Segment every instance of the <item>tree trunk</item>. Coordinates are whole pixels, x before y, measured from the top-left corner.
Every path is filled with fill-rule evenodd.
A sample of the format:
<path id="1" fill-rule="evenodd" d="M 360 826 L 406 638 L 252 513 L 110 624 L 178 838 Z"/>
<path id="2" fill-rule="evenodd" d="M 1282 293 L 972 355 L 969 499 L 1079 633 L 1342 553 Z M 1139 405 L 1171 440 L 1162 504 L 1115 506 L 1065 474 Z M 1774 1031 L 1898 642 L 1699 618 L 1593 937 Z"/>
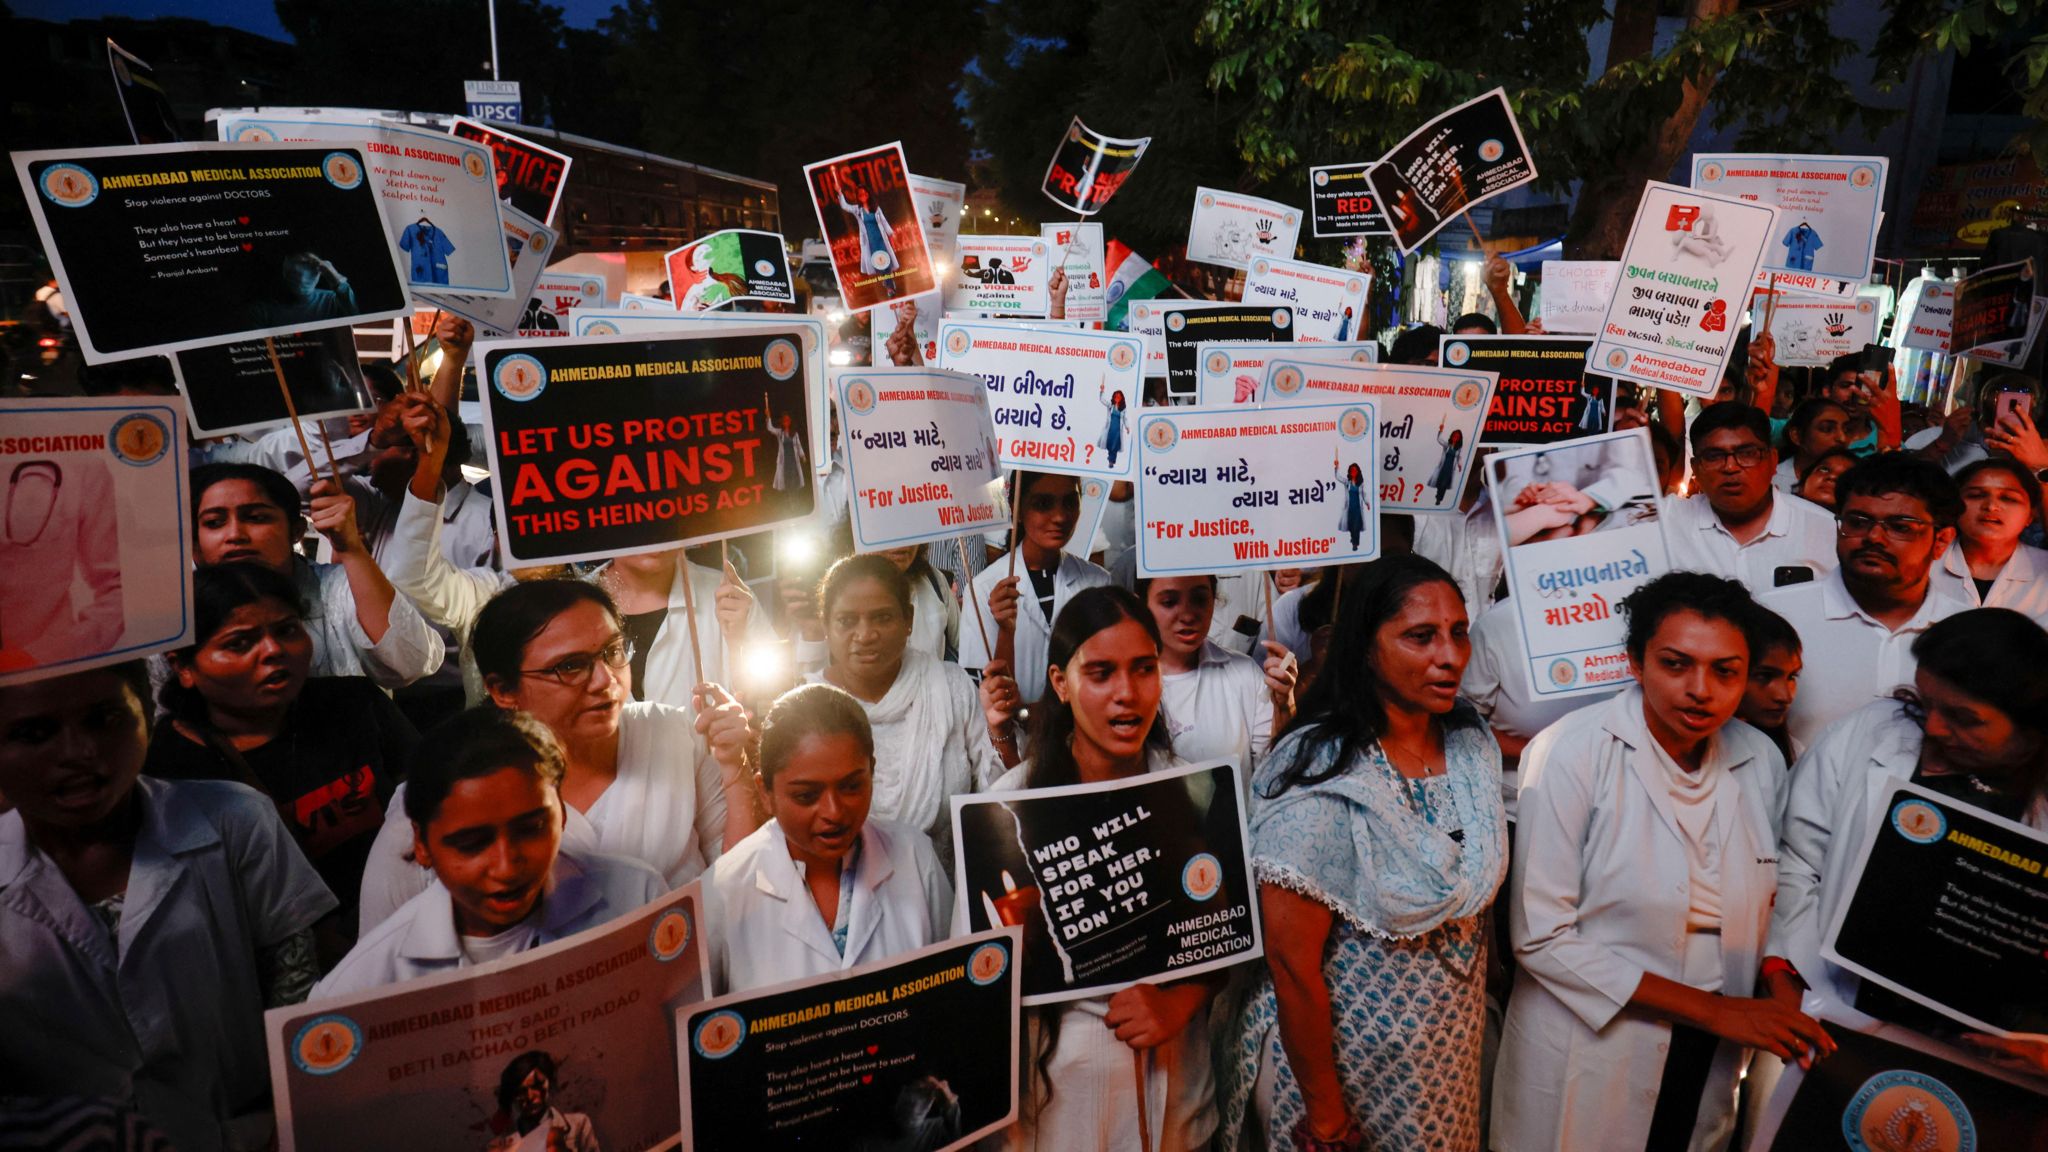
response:
<path id="1" fill-rule="evenodd" d="M 1675 164 L 1682 157 L 1711 96 L 1719 72 L 1705 66 L 1683 80 L 1679 106 L 1641 144 L 1618 155 L 1611 167 L 1583 181 L 1566 239 L 1566 254 L 1570 259 L 1611 260 L 1619 258 L 1646 181 L 1668 179 Z M 1649 53 L 1654 37 L 1655 0 L 1618 0 L 1607 65 L 1610 69 L 1623 60 Z M 1735 12 L 1738 0 L 1691 0 L 1688 23 L 1695 25 Z"/>

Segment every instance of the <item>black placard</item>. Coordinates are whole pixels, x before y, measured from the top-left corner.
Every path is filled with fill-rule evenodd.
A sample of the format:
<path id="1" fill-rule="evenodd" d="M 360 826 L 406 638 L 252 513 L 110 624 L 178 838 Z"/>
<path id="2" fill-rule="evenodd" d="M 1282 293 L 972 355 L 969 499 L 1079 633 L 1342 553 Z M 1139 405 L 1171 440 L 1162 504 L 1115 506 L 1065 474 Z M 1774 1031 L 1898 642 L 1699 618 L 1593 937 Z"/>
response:
<path id="1" fill-rule="evenodd" d="M 360 149 L 328 145 L 173 144 L 15 154 L 16 171 L 67 300 L 86 359 L 94 363 L 408 313 L 406 289 Z"/>
<path id="2" fill-rule="evenodd" d="M 1076 116 L 1054 154 L 1042 182 L 1042 191 L 1058 205 L 1087 217 L 1101 211 L 1137 166 L 1150 142 L 1150 138 L 1122 139 L 1107 137 L 1088 128 Z"/>
<path id="3" fill-rule="evenodd" d="M 1964 278 L 1957 285 L 1952 316 L 1950 346 L 1959 355 L 1967 355 L 1973 350 L 1986 346 L 2024 339 L 2029 321 L 2034 289 L 2034 275 L 2031 260 L 1985 268 Z"/>
<path id="4" fill-rule="evenodd" d="M 1760 1134 L 1759 1152 L 1813 1152 L 1824 1149 L 1851 1149 L 1861 1152 L 1916 1149 L 1969 1150 L 2000 1152 L 2048 1148 L 2048 1102 L 2041 1090 L 1961 1062 L 1934 1043 L 1915 1040 L 1914 1047 L 1866 1035 L 1828 1021 L 1839 1048 L 1808 1071 L 1788 1067 Z"/>
<path id="5" fill-rule="evenodd" d="M 110 70 L 127 125 L 134 143 L 140 145 L 175 143 L 183 140 L 168 94 L 159 82 L 151 66 L 108 38 L 107 45 Z"/>
<path id="6" fill-rule="evenodd" d="M 217 436 L 281 425 L 290 419 L 265 343 L 261 340 L 181 351 L 170 357 L 177 385 L 186 398 L 194 435 Z M 298 416 L 306 420 L 372 410 L 376 404 L 364 382 L 353 329 L 342 326 L 271 338 Z"/>
<path id="7" fill-rule="evenodd" d="M 667 338 L 593 337 L 540 341 L 497 341 L 480 344 L 485 411 L 500 537 L 509 566 L 524 566 L 623 555 L 755 532 L 809 516 L 815 503 L 801 328 L 748 328 L 726 333 Z"/>
<path id="8" fill-rule="evenodd" d="M 1198 396 L 1198 345 L 1205 342 L 1244 343 L 1290 343 L 1294 341 L 1293 308 L 1284 306 L 1164 300 L 1155 302 L 1153 307 L 1163 315 L 1164 342 L 1167 361 L 1169 394 Z"/>
<path id="9" fill-rule="evenodd" d="M 489 145 L 493 152 L 500 199 L 526 215 L 545 224 L 552 225 L 572 162 L 570 156 L 465 117 L 455 117 L 450 128 L 451 135 Z"/>
<path id="10" fill-rule="evenodd" d="M 1440 339 L 1440 362 L 1443 366 L 1497 372 L 1498 381 L 1478 444 L 1504 447 L 1549 444 L 1612 431 L 1615 383 L 1611 376 L 1585 373 L 1585 355 L 1593 342 L 1591 337 L 1535 335 L 1446 335 Z"/>
<path id="11" fill-rule="evenodd" d="M 1349 164 L 1318 166 L 1310 169 L 1311 216 L 1313 235 L 1319 238 L 1390 234 L 1392 229 L 1366 177 L 1377 161 Z"/>
<path id="12" fill-rule="evenodd" d="M 1503 89 L 1497 89 L 1432 119 L 1397 145 L 1366 176 L 1379 199 L 1403 253 L 1411 252 L 1467 208 L 1536 179 L 1537 173 Z"/>
<path id="13" fill-rule="evenodd" d="M 1262 947 L 1235 766 L 1213 762 L 1106 783 L 954 796 L 956 899 L 962 903 L 970 931 L 1011 924 L 1023 928 L 1023 1000 L 1029 1005 L 1107 994 L 1135 982 L 1191 974 L 1258 958 Z"/>
<path id="14" fill-rule="evenodd" d="M 1891 789 L 1852 890 L 1822 946 L 1824 956 L 1869 980 L 1982 1031 L 2048 1032 L 2048 858 L 2048 837 L 1914 785 L 1899 782 Z"/>
<path id="15" fill-rule="evenodd" d="M 677 1016 L 684 1149 L 762 1151 L 826 1148 L 870 1152 L 939 1152 L 964 1147 L 1013 1120 L 1017 1104 L 1018 1002 L 1017 932 L 998 930 L 937 945 L 885 962 L 770 990 L 729 996 L 681 1009 Z"/>

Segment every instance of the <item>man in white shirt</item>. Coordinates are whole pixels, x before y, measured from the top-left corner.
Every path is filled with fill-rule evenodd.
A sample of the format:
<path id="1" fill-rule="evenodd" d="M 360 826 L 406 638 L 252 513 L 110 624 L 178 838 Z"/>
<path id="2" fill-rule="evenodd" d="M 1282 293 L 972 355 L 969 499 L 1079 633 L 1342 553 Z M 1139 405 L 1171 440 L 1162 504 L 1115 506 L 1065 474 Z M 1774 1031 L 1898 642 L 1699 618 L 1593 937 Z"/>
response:
<path id="1" fill-rule="evenodd" d="M 1780 589 L 1761 598 L 1761 603 L 1790 621 L 1801 637 L 1805 665 L 1817 671 L 1803 680 L 1787 723 L 1795 754 L 1810 745 L 1829 724 L 1912 681 L 1915 665 L 1910 651 L 1913 641 L 1933 623 L 1968 607 L 1933 587 L 1930 570 L 1951 545 L 1962 506 L 1955 484 L 1938 465 L 1900 453 L 1885 453 L 1857 464 L 1838 479 L 1838 569 L 1818 581 Z"/>
<path id="2" fill-rule="evenodd" d="M 1807 582 L 1831 572 L 1836 565 L 1836 535 L 1832 517 L 1819 506 L 1795 496 L 1774 491 L 1769 417 L 1761 410 L 1735 401 L 1708 405 L 1694 421 L 1688 434 L 1692 450 L 1694 493 L 1686 498 L 1665 498 L 1666 537 L 1674 567 L 1738 580 L 1755 596 L 1787 584 Z"/>

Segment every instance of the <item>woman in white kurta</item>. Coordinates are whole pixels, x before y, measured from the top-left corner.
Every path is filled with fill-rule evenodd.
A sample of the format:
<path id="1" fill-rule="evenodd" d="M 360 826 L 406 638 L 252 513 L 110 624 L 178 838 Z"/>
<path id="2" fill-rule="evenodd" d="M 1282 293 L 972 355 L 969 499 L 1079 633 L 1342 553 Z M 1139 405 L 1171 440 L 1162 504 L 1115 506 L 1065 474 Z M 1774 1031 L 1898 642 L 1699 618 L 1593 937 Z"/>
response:
<path id="1" fill-rule="evenodd" d="M 924 653 L 938 660 L 951 661 L 958 657 L 960 606 L 953 593 L 947 574 L 934 566 L 926 554 L 927 544 L 910 547 L 884 550 L 880 554 L 897 567 L 909 583 L 913 616 L 908 646 L 910 650 Z"/>
<path id="2" fill-rule="evenodd" d="M 1154 1152 L 1189 1152 L 1205 1148 L 1216 1127 L 1215 1086 L 1210 1060 L 1208 1009 L 1222 979 L 1197 977 L 1166 984 L 1138 984 L 1107 997 L 1078 1000 L 1029 1011 L 1020 1063 L 1023 1073 L 1019 1122 L 991 1138 L 991 1146 L 1011 1152 L 1120 1152 L 1140 1146 L 1139 1110 L 1144 1109 Z M 1045 656 L 1050 693 L 1034 718 L 1033 747 L 1040 753 L 1007 773 L 991 790 L 1000 791 L 1116 780 L 1179 765 L 1157 720 L 1160 696 L 1158 636 L 1150 615 L 1133 594 L 1108 586 L 1080 592 L 1058 615 Z M 1134 1053 L 1150 1053 L 1141 1090 L 1133 1074 Z"/>
<path id="3" fill-rule="evenodd" d="M 921 948 L 944 938 L 951 916 L 951 889 L 926 837 L 917 829 L 871 817 L 876 748 L 860 703 L 836 687 L 815 684 L 798 687 L 776 701 L 763 722 L 759 770 L 760 792 L 772 818 L 713 864 L 704 891 L 714 987 L 722 995 L 838 972 Z"/>
<path id="4" fill-rule="evenodd" d="M 568 759 L 560 794 L 565 806 L 564 842 L 571 850 L 628 857 L 650 865 L 675 887 L 697 876 L 728 845 L 756 827 L 746 793 L 747 721 L 745 710 L 714 683 L 699 684 L 693 710 L 630 700 L 630 670 L 620 617 L 605 591 L 589 581 L 555 579 L 522 582 L 497 594 L 479 613 L 469 641 L 493 704 L 529 713 L 553 731 Z M 428 885 L 429 874 L 411 860 L 413 840 L 401 786 L 365 867 L 359 928 L 364 933 Z"/>
<path id="5" fill-rule="evenodd" d="M 1262 649 L 1263 663 L 1225 649 L 1208 639 L 1217 602 L 1217 579 L 1213 576 L 1155 578 L 1137 581 L 1137 593 L 1146 604 L 1161 635 L 1162 720 L 1178 756 L 1193 763 L 1223 758 L 1238 765 L 1240 785 L 1248 788 L 1256 757 L 1263 755 L 1274 733 L 1291 716 L 1298 663 L 1286 647 L 1268 640 Z"/>
<path id="6" fill-rule="evenodd" d="M 1014 667 L 1009 669 L 1027 706 L 1039 700 L 1046 688 L 1046 655 L 1053 622 L 1078 591 L 1111 583 L 1107 570 L 1062 550 L 1077 527 L 1080 508 L 1079 482 L 1074 477 L 1032 472 L 1013 472 L 1012 488 L 1023 493 L 1014 500 L 1017 529 L 1016 563 L 1000 558 L 981 571 L 972 582 L 971 593 L 982 604 L 988 631 L 985 645 L 979 627 L 961 629 L 959 663 L 967 669 L 984 669 L 995 658 L 988 645 L 1000 646 L 999 629 L 1014 629 Z"/>
<path id="7" fill-rule="evenodd" d="M 2041 515 L 2042 489 L 2034 475 L 2008 458 L 1986 458 L 1966 466 L 1956 476 L 1964 507 L 1954 542 L 1930 570 L 1931 584 L 1971 607 L 2009 608 L 2031 618 L 2036 624 L 2048 628 L 2048 551 L 2021 542 L 2021 534 Z"/>
<path id="8" fill-rule="evenodd" d="M 910 648 L 908 641 L 916 618 L 909 579 L 881 555 L 858 555 L 837 561 L 820 584 L 818 609 L 825 624 L 830 658 L 827 667 L 806 679 L 828 683 L 853 695 L 868 716 L 875 748 L 872 815 L 923 832 L 948 870 L 954 855 L 949 797 L 985 788 L 1006 770 L 991 741 L 977 686 L 961 668 Z"/>
<path id="9" fill-rule="evenodd" d="M 1650 581 L 1621 602 L 1628 619 L 1626 650 L 1638 686 L 1556 722 L 1523 751 L 1509 934 L 1521 965 L 1506 1015 L 1494 1081 L 1491 1147 L 1499 1151 L 1712 1152 L 1726 1147 L 1733 1130 L 1736 1086 L 1750 1047 L 1791 1059 L 1833 1046 L 1819 1025 L 1793 1008 L 1751 996 L 1775 886 L 1776 819 L 1786 771 L 1777 749 L 1760 733 L 1733 718 L 1745 691 L 1750 653 L 1744 625 L 1757 609 L 1740 583 L 1684 571 Z"/>

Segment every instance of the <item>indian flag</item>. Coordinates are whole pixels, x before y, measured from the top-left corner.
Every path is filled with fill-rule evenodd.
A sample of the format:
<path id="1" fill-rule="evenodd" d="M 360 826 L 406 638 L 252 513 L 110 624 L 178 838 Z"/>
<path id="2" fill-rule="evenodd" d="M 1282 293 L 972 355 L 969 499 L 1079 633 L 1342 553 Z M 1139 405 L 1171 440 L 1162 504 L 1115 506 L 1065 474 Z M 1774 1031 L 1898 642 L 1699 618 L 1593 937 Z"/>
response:
<path id="1" fill-rule="evenodd" d="M 1111 239 L 1107 247 L 1106 262 L 1111 271 L 1107 286 L 1108 308 L 1106 326 L 1112 329 L 1125 329 L 1127 307 L 1131 301 L 1159 298 L 1173 289 L 1170 281 L 1147 261 L 1117 240 Z"/>

